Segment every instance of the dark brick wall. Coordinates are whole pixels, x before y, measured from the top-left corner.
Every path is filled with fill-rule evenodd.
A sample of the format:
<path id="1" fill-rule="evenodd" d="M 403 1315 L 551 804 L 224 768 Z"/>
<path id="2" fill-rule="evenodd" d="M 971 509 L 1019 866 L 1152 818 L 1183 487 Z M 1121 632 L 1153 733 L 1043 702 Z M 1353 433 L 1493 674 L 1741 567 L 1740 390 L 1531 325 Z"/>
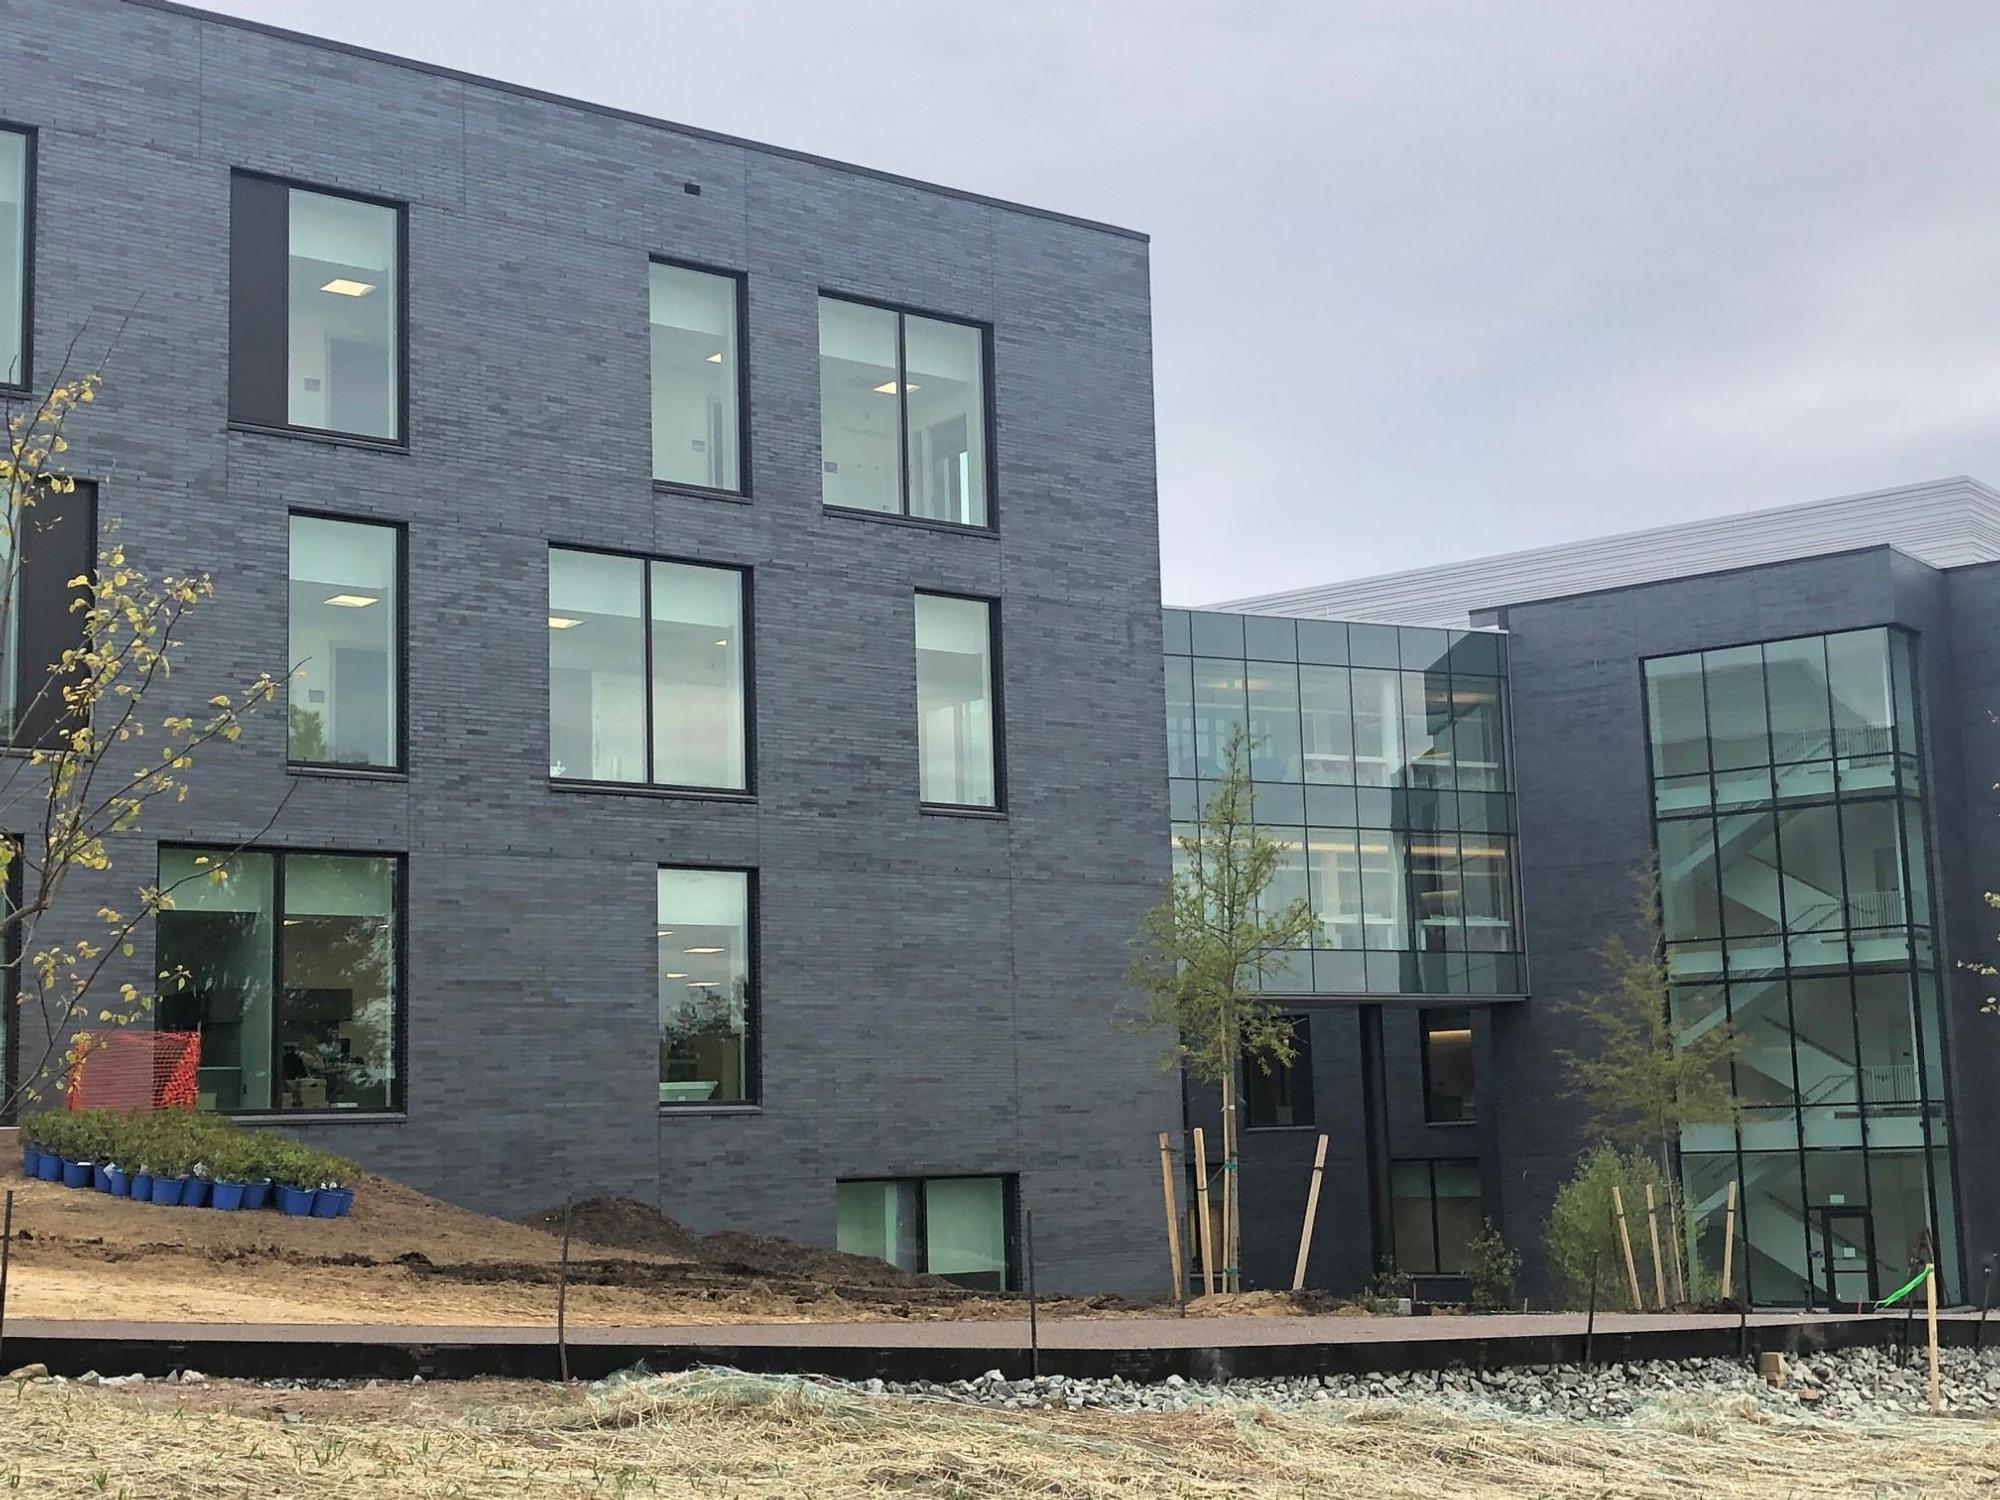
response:
<path id="1" fill-rule="evenodd" d="M 1153 1133 L 1178 1123 L 1176 1090 L 1146 1044 L 1111 1028 L 1130 935 L 1166 864 L 1147 250 L 1141 239 L 118 0 L 0 0 L 8 117 L 40 131 L 33 353 L 45 379 L 77 333 L 86 360 L 129 313 L 104 401 L 77 427 L 75 461 L 146 566 L 214 569 L 222 596 L 194 633 L 186 691 L 284 661 L 288 507 L 407 522 L 410 542 L 409 776 L 393 781 L 288 776 L 277 715 L 202 767 L 196 793 L 119 852 L 127 880 L 148 878 L 155 838 L 236 839 L 290 796 L 271 844 L 407 852 L 410 890 L 408 1120 L 323 1126 L 324 1142 L 475 1207 L 538 1207 L 572 1190 L 654 1198 L 686 1222 L 832 1239 L 836 1177 L 1017 1170 L 1035 1216 L 1044 1287 L 1129 1289 L 1151 1275 L 1159 1214 Z M 758 794 L 755 804 L 553 791 L 546 780 L 545 556 L 551 540 L 743 564 L 754 570 Z M 409 452 L 229 431 L 225 398 L 229 172 L 246 167 L 409 204 Z M 968 535 L 824 512 L 819 503 L 816 291 L 824 287 L 982 320 L 994 326 L 999 535 Z M 681 860 L 749 864 L 761 872 L 764 1109 L 754 1114 L 657 1116 L 654 1100 L 653 868 Z M 645 265 L 653 253 L 747 271 L 751 504 L 656 492 L 650 482 Z M 1001 599 L 1009 804 L 1005 819 L 926 816 L 917 811 L 911 591 L 952 588 Z"/>

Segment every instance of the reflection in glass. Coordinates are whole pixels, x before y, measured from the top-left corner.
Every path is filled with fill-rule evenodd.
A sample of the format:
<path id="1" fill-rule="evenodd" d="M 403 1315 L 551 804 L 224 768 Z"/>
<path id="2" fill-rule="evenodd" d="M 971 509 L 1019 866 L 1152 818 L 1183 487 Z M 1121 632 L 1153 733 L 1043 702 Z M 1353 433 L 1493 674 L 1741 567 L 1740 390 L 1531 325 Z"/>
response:
<path id="1" fill-rule="evenodd" d="M 997 806 L 995 723 L 993 703 L 991 606 L 986 601 L 918 593 L 915 606 L 920 797 L 924 802 L 971 807 Z"/>
<path id="2" fill-rule="evenodd" d="M 294 514 L 290 521 L 290 678 L 288 684 L 288 756 L 292 761 L 392 767 L 398 763 L 398 529 Z"/>
<path id="3" fill-rule="evenodd" d="M 909 514 L 976 527 L 987 524 L 983 376 L 983 336 L 979 328 L 909 315 L 904 318 L 908 440 Z"/>
<path id="4" fill-rule="evenodd" d="M 903 1270 L 920 1273 L 925 1267 L 920 1217 L 920 1183 L 915 1181 L 856 1181 L 836 1184 L 837 1246 L 841 1252 L 880 1260 Z"/>
<path id="5" fill-rule="evenodd" d="M 1251 773 L 1257 781 L 1299 782 L 1303 779 L 1298 669 L 1293 664 L 1258 661 L 1248 664 L 1247 673 Z"/>
<path id="6" fill-rule="evenodd" d="M 738 400 L 740 378 L 737 318 L 739 284 L 735 278 L 654 262 L 649 272 L 653 477 L 658 480 L 732 491 L 741 490 Z"/>
<path id="7" fill-rule="evenodd" d="M 159 852 L 159 884 L 175 903 L 156 917 L 156 957 L 162 980 L 153 1020 L 161 1031 L 197 1031 L 201 1037 L 197 1092 L 199 1108 L 221 1111 L 270 1110 L 279 1106 L 279 1079 L 275 1023 L 276 861 L 271 854 L 244 852 L 226 861 L 222 851 L 162 847 Z"/>
<path id="8" fill-rule="evenodd" d="M 28 136 L 14 131 L 0 130 L 0 385 L 22 385 L 26 383 L 25 265 L 28 231 L 27 216 Z"/>
<path id="9" fill-rule="evenodd" d="M 1403 784 L 1404 756 L 1402 741 L 1403 720 L 1399 673 L 1381 670 L 1355 669 L 1352 674 L 1355 777 L 1357 785 L 1388 786 Z"/>
<path id="10" fill-rule="evenodd" d="M 1475 1095 L 1471 1011 L 1463 1009 L 1423 1011 L 1420 1016 L 1426 1090 L 1425 1119 L 1431 1123 L 1460 1123 L 1475 1118 Z"/>
<path id="11" fill-rule="evenodd" d="M 1289 1062 L 1270 1062 L 1268 1069 L 1261 1061 L 1244 1058 L 1242 1093 L 1244 1105 L 1244 1124 L 1249 1128 L 1284 1128 L 1310 1125 L 1314 1122 L 1313 1105 L 1310 1021 L 1306 1015 L 1291 1015 L 1280 1018 L 1290 1025 L 1292 1056 Z"/>
<path id="12" fill-rule="evenodd" d="M 927 1179 L 923 1185 L 926 1270 L 963 1286 L 996 1291 L 1007 1289 L 1007 1247 L 1004 1184 L 999 1177 Z"/>
<path id="13" fill-rule="evenodd" d="M 646 781 L 645 564 L 639 559 L 557 549 L 551 551 L 548 629 L 550 660 L 550 773 L 551 777 L 616 782 Z"/>
<path id="14" fill-rule="evenodd" d="M 822 432 L 822 497 L 825 505 L 892 513 L 902 510 L 899 428 L 897 315 L 892 311 L 824 297 L 820 301 L 820 385 Z"/>
<path id="15" fill-rule="evenodd" d="M 657 876 L 657 927 L 659 1018 L 660 1103 L 744 1102 L 749 1096 L 748 1018 L 751 1002 L 750 875 L 742 871 L 661 868 Z"/>
<path id="16" fill-rule="evenodd" d="M 1770 747 L 1761 648 L 1755 645 L 1703 653 L 1707 690 L 1708 736 L 1714 770 L 1718 771 L 1770 764 Z"/>
<path id="17" fill-rule="evenodd" d="M 653 754 L 653 781 L 668 785 L 740 790 L 746 786 L 744 662 L 742 615 L 742 575 L 735 570 L 656 561 L 650 563 Z"/>
<path id="18" fill-rule="evenodd" d="M 289 192 L 288 422 L 297 426 L 393 440 L 399 435 L 398 351 L 398 213 L 393 208 L 294 188 Z"/>

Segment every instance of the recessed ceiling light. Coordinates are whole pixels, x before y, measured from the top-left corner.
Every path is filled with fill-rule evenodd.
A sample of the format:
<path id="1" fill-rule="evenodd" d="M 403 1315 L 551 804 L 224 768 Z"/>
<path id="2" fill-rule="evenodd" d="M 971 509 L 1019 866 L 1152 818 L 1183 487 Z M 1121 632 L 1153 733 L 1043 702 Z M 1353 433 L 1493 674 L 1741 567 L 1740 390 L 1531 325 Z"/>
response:
<path id="1" fill-rule="evenodd" d="M 896 394 L 898 389 L 897 383 L 892 379 L 873 388 L 874 392 L 886 394 Z M 921 389 L 920 384 L 912 382 L 906 384 L 901 388 L 906 392 L 914 392 Z"/>
<path id="2" fill-rule="evenodd" d="M 561 630 L 571 628 L 582 623 L 579 618 L 556 615 L 549 615 L 548 620 L 548 628 L 555 630 Z"/>
<path id="3" fill-rule="evenodd" d="M 727 647 L 730 641 L 726 638 L 721 638 L 714 641 L 713 645 L 717 647 Z"/>
<path id="4" fill-rule="evenodd" d="M 710 989 L 718 987 L 718 982 L 714 981 L 689 981 L 686 987 L 701 989 Z"/>
<path id="5" fill-rule="evenodd" d="M 720 954 L 725 950 L 718 946 L 698 946 L 687 948 L 683 951 L 689 954 L 703 955 Z"/>
<path id="6" fill-rule="evenodd" d="M 706 357 L 706 362 L 715 363 L 719 364 L 723 362 L 723 355 L 719 350 Z"/>
<path id="7" fill-rule="evenodd" d="M 688 975 L 683 971 L 671 971 L 666 973 L 664 977 L 668 979 L 685 979 Z"/>
<path id="8" fill-rule="evenodd" d="M 356 594 L 342 593 L 328 597 L 324 602 L 329 605 L 350 608 L 358 608 L 370 606 L 378 602 L 379 596 L 371 596 Z"/>
<path id="9" fill-rule="evenodd" d="M 349 297 L 358 297 L 363 296 L 375 290 L 374 284 L 338 277 L 321 286 L 322 291 Z"/>

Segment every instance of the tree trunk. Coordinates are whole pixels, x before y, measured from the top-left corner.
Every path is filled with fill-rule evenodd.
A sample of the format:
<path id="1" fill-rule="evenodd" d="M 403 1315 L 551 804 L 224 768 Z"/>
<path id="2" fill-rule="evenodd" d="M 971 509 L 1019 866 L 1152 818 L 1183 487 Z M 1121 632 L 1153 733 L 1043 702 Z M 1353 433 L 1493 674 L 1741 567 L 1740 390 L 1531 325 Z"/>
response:
<path id="1" fill-rule="evenodd" d="M 1236 1048 L 1226 1043 L 1224 1049 L 1226 1061 L 1221 1084 L 1224 1165 L 1223 1260 L 1225 1274 L 1224 1291 L 1241 1291 L 1238 1265 L 1240 1204 L 1238 1188 L 1237 1143 L 1237 1127 Z"/>

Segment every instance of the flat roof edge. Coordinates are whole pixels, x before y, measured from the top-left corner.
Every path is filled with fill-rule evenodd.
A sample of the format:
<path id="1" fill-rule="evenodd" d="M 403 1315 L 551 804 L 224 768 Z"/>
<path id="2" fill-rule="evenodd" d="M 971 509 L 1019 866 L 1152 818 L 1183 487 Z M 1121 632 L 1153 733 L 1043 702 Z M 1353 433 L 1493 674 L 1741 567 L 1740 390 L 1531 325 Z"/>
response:
<path id="1" fill-rule="evenodd" d="M 232 28 L 412 71 L 710 142 L 743 149 L 1103 233 L 1150 245 L 1150 236 L 1143 231 L 934 182 L 792 148 L 689 125 L 622 108 L 312 34 L 266 22 L 214 12 L 176 0 L 120 0 L 127 5 Z"/>

